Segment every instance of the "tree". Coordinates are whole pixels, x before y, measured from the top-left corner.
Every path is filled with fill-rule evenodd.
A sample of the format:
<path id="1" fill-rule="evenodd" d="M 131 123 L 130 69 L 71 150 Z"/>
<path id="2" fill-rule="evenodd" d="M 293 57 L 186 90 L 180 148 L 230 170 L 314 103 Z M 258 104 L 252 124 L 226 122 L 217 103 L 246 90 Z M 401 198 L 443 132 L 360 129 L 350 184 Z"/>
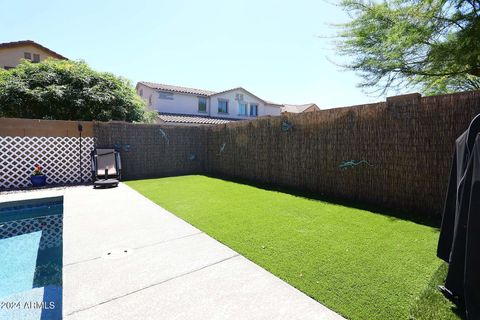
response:
<path id="1" fill-rule="evenodd" d="M 350 57 L 351 61 L 343 65 L 348 69 L 357 71 L 363 79 L 359 87 L 371 88 L 383 94 L 390 89 L 395 89 L 404 86 L 420 86 L 425 93 L 437 93 L 463 90 L 480 89 L 480 1 L 476 0 L 404 0 L 386 0 L 379 2 L 356 0 L 341 0 L 340 5 L 353 19 L 348 23 L 337 25 L 339 28 L 337 48 L 340 54 Z"/>
<path id="2" fill-rule="evenodd" d="M 44 119 L 100 121 L 117 120 L 132 122 L 148 121 L 152 115 L 145 111 L 145 103 L 136 93 L 128 80 L 109 73 L 93 71 L 86 63 L 63 60 L 48 59 L 41 63 L 32 63 L 28 61 L 24 61 L 15 68 L 0 72 L 0 117 L 11 117 Z"/>

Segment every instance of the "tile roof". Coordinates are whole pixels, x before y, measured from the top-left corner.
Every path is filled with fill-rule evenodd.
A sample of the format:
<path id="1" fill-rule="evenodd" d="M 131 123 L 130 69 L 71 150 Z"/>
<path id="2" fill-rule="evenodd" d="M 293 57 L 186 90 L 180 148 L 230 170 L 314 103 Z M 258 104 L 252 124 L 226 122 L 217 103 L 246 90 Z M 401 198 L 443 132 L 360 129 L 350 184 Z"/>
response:
<path id="1" fill-rule="evenodd" d="M 219 118 L 217 117 L 202 116 L 182 114 L 160 113 L 159 112 L 158 117 L 163 122 L 175 123 L 179 123 L 202 124 L 225 124 L 234 121 L 238 121 L 238 119 Z"/>
<path id="2" fill-rule="evenodd" d="M 237 87 L 218 92 L 207 90 L 191 88 L 171 85 L 161 84 L 148 82 L 144 81 L 140 81 L 137 85 L 142 84 L 153 89 L 167 91 L 171 92 L 184 93 L 196 95 L 207 96 L 212 96 L 225 93 L 236 90 L 241 90 L 255 97 L 266 104 L 276 106 L 283 106 L 280 104 L 276 103 L 262 99 L 242 87 Z"/>
<path id="3" fill-rule="evenodd" d="M 282 107 L 283 105 L 284 104 L 280 104 L 272 101 L 266 100 L 264 100 L 265 104 L 269 105 L 273 105 Z"/>
<path id="4" fill-rule="evenodd" d="M 17 47 L 26 46 L 30 45 L 38 48 L 48 53 L 58 59 L 68 60 L 67 58 L 50 49 L 47 48 L 31 40 L 24 40 L 20 41 L 10 42 L 4 43 L 0 43 L 0 49 L 7 48 L 12 48 Z"/>
<path id="5" fill-rule="evenodd" d="M 140 81 L 139 84 L 142 84 L 146 86 L 154 89 L 167 91 L 174 92 L 191 94 L 198 95 L 207 96 L 215 94 L 217 92 L 212 91 L 185 87 L 169 85 Z"/>
<path id="6" fill-rule="evenodd" d="M 307 109 L 311 107 L 315 107 L 319 109 L 317 110 L 320 110 L 316 104 L 314 103 L 307 103 L 309 104 L 296 105 L 288 104 L 284 104 L 282 108 L 281 107 L 281 112 L 300 113 L 304 112 Z"/>

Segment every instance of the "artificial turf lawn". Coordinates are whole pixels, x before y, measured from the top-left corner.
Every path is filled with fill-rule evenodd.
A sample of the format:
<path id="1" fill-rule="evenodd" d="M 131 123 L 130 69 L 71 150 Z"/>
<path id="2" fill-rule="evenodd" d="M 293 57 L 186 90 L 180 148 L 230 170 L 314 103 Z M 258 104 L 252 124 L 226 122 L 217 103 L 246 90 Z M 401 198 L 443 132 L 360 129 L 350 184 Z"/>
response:
<path id="1" fill-rule="evenodd" d="M 460 319 L 452 312 L 450 303 L 434 288 L 442 282 L 446 269 L 435 255 L 439 231 L 431 227 L 371 212 L 236 183 L 202 176 L 183 176 L 157 179 L 131 181 L 127 184 L 158 204 L 256 263 L 328 307 L 349 319 L 373 320 L 400 319 Z"/>

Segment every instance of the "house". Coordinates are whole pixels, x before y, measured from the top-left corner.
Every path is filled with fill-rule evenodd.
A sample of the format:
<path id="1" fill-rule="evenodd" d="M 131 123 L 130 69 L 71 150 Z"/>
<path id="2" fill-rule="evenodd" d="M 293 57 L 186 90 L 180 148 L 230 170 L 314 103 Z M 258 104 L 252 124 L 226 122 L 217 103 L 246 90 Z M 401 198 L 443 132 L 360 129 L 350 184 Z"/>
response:
<path id="1" fill-rule="evenodd" d="M 240 87 L 219 92 L 146 82 L 142 81 L 137 83 L 136 88 L 138 94 L 147 102 L 149 109 L 158 112 L 158 122 L 167 124 L 172 123 L 179 124 L 219 124 L 233 121 L 256 118 L 262 116 L 280 116 L 282 105 L 267 101 Z"/>
<path id="2" fill-rule="evenodd" d="M 25 41 L 20 41 L 4 43 L 0 43 L 0 68 L 7 69 L 7 70 L 13 68 L 19 64 L 23 58 L 34 62 L 40 62 L 50 57 L 51 58 L 67 60 L 65 57 L 33 41 L 29 40 L 23 40 Z"/>
<path id="3" fill-rule="evenodd" d="M 281 113 L 300 113 L 313 112 L 320 111 L 320 108 L 314 103 L 311 103 L 307 104 L 298 105 L 288 104 L 284 104 L 282 108 L 281 109 Z"/>

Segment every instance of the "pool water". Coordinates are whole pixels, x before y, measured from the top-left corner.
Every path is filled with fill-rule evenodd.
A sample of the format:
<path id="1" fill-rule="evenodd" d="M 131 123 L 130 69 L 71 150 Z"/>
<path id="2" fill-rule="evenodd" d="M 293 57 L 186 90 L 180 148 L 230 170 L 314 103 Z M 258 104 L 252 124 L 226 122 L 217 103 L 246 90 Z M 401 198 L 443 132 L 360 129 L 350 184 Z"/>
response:
<path id="1" fill-rule="evenodd" d="M 63 222 L 63 197 L 58 197 L 4 203 L 0 203 L 0 319 L 61 319 L 62 311 L 62 260 L 63 248 L 62 244 Z"/>

